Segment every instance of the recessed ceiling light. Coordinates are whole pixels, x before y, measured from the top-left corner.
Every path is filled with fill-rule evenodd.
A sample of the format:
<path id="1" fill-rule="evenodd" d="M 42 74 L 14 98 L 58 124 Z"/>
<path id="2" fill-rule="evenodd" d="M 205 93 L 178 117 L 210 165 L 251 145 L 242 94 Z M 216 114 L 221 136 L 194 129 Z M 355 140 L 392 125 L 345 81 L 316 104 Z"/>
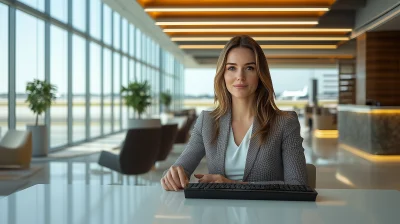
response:
<path id="1" fill-rule="evenodd" d="M 189 28 L 185 29 L 163 29 L 164 32 L 168 33 L 172 32 L 176 33 L 181 32 L 189 33 L 190 32 L 216 32 L 220 33 L 225 32 L 349 32 L 353 30 L 351 29 L 346 29 L 324 28 L 197 28 L 199 29 L 192 28 Z"/>
<path id="2" fill-rule="evenodd" d="M 194 25 L 192 26 L 201 25 L 314 25 L 318 24 L 318 21 L 212 21 L 206 22 L 208 21 L 194 22 L 179 22 L 173 21 L 175 22 L 156 22 L 155 24 L 160 26 L 165 25 L 181 26 L 186 25 Z"/>
<path id="3" fill-rule="evenodd" d="M 259 41 L 344 41 L 349 40 L 349 37 L 284 37 L 281 36 L 277 37 L 253 37 L 254 40 Z M 204 37 L 198 36 L 200 37 L 171 37 L 171 41 L 183 41 L 181 42 L 188 41 L 228 41 L 233 37 Z"/>
<path id="4" fill-rule="evenodd" d="M 285 7 L 277 8 L 243 8 L 239 7 L 229 8 L 203 8 L 199 7 L 201 8 L 146 8 L 145 11 L 148 12 L 312 12 L 329 11 L 329 8 L 322 7 L 316 8 L 283 8 Z"/>
<path id="5" fill-rule="evenodd" d="M 335 49 L 338 47 L 335 45 L 259 45 L 264 49 Z M 225 45 L 180 45 L 179 48 L 184 49 L 223 49 Z"/>

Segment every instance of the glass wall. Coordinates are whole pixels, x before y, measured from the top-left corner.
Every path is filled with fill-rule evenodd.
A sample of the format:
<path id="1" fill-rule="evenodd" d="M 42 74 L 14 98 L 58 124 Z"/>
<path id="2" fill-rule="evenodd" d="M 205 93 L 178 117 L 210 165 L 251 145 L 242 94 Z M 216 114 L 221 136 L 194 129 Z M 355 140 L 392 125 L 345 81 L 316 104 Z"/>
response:
<path id="1" fill-rule="evenodd" d="M 38 19 L 17 9 L 16 14 L 16 75 L 15 73 L 16 81 L 16 129 L 25 130 L 27 125 L 34 125 L 36 118 L 34 114 L 29 108 L 26 102 L 26 96 L 25 92 L 27 83 L 37 79 L 43 80 L 45 75 L 44 70 L 45 63 L 44 62 L 44 21 Z M 39 117 L 39 124 L 44 125 L 44 114 Z"/>
<path id="2" fill-rule="evenodd" d="M 8 7 L 0 2 L 0 80 L 2 80 L 0 83 L 0 138 L 5 134 L 8 129 L 8 62 L 9 64 L 8 55 L 8 26 Z"/>
<path id="3" fill-rule="evenodd" d="M 72 82 L 74 83 L 72 86 L 72 116 L 73 120 L 72 131 L 72 141 L 77 142 L 85 140 L 86 127 L 85 123 L 86 117 L 85 101 L 86 91 L 86 65 L 85 61 L 86 57 L 85 43 L 86 45 L 85 39 L 73 34 L 72 45 Z"/>
<path id="4" fill-rule="evenodd" d="M 120 94 L 121 87 L 135 81 L 147 81 L 151 87 L 152 103 L 143 116 L 150 117 L 160 113 L 159 92 L 166 90 L 182 95 L 183 91 L 179 88 L 182 75 L 174 66 L 182 66 L 173 56 L 163 49 L 150 37 L 121 15 L 99 0 L 60 0 L 56 1 L 44 0 L 3 0 L 0 4 L 0 81 L 0 137 L 9 129 L 25 130 L 27 125 L 35 124 L 36 118 L 26 102 L 26 85 L 35 79 L 46 80 L 57 87 L 57 98 L 48 113 L 39 117 L 39 124 L 49 127 L 50 150 L 54 150 L 125 130 L 128 128 L 128 118 L 135 118 L 132 109 L 127 107 Z M 10 31 L 15 30 L 15 47 L 10 45 Z M 10 20 L 9 9 L 15 10 L 15 20 Z M 15 102 L 9 102 L 10 93 L 15 93 Z M 9 58 L 9 51 L 15 58 Z M 16 85 L 10 85 L 14 79 Z"/>
<path id="5" fill-rule="evenodd" d="M 90 103 L 90 137 L 92 138 L 100 136 L 101 132 L 101 75 L 100 71 L 101 61 L 101 49 L 99 45 L 95 43 L 91 42 L 90 45 Z"/>
<path id="6" fill-rule="evenodd" d="M 116 53 L 114 53 L 114 61 L 113 65 L 114 69 L 113 76 L 113 109 L 114 123 L 114 127 L 113 131 L 118 131 L 121 129 L 120 122 L 121 103 L 120 98 L 120 90 L 121 84 L 120 79 L 121 73 L 120 69 L 121 65 L 121 61 L 120 54 Z"/>
<path id="7" fill-rule="evenodd" d="M 50 49 L 50 81 L 53 85 L 57 86 L 57 98 L 55 102 L 51 108 L 51 125 L 50 146 L 53 147 L 64 145 L 68 143 L 68 135 L 64 134 L 68 132 L 68 126 L 67 122 L 68 116 L 68 80 L 67 69 L 68 55 L 67 32 L 59 27 L 52 25 L 50 31 L 51 44 Z"/>
<path id="8" fill-rule="evenodd" d="M 67 0 L 58 0 L 54 1 L 51 1 L 50 7 L 51 7 L 50 15 L 54 18 L 66 23 L 68 19 L 68 4 Z M 80 14 L 77 12 L 73 14 Z"/>
<path id="9" fill-rule="evenodd" d="M 123 57 L 122 60 L 122 74 L 121 85 L 125 87 L 127 86 L 129 81 L 128 70 L 128 59 L 127 57 Z M 122 129 L 126 129 L 128 126 L 128 109 L 124 102 L 123 102 L 121 98 L 122 110 L 122 120 L 121 127 Z"/>
<path id="10" fill-rule="evenodd" d="M 74 27 L 84 32 L 86 31 L 86 6 L 85 1 L 79 0 L 71 0 L 73 4 L 73 11 L 72 22 Z M 93 6 L 93 12 L 90 13 L 92 14 L 94 18 L 90 21 L 100 18 L 95 16 L 96 14 L 95 15 L 96 11 L 99 15 L 99 9 L 95 10 L 94 9 L 97 9 L 94 7 Z M 92 3 L 94 1 L 91 1 L 91 5 Z"/>
<path id="11" fill-rule="evenodd" d="M 90 0 L 90 33 L 93 38 L 97 39 L 101 39 L 101 13 L 102 7 L 101 0 Z M 80 0 L 76 0 L 76 1 L 85 2 L 85 1 Z"/>
<path id="12" fill-rule="evenodd" d="M 111 51 L 109 49 L 105 48 L 103 54 L 104 52 L 103 73 L 104 73 L 103 78 L 104 76 L 103 83 L 103 102 L 104 100 L 103 115 L 104 119 L 103 120 L 103 124 L 104 134 L 108 134 L 112 132 L 111 128 L 112 120 L 112 81 L 111 83 L 112 77 L 112 69 L 111 65 L 112 59 Z"/>
<path id="13" fill-rule="evenodd" d="M 42 12 L 44 12 L 45 8 L 45 0 L 21 0 L 19 1 Z"/>

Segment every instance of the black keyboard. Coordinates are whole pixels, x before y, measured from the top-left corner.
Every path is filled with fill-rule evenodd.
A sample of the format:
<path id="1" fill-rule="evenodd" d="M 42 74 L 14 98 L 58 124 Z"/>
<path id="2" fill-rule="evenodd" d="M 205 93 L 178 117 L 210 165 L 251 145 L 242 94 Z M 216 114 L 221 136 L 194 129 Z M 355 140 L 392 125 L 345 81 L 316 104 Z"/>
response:
<path id="1" fill-rule="evenodd" d="M 185 198 L 210 199 L 233 199 L 256 200 L 272 200 L 295 201 L 315 201 L 318 193 L 309 186 L 301 185 L 273 184 L 247 184 L 225 183 L 189 183 L 184 190 Z"/>

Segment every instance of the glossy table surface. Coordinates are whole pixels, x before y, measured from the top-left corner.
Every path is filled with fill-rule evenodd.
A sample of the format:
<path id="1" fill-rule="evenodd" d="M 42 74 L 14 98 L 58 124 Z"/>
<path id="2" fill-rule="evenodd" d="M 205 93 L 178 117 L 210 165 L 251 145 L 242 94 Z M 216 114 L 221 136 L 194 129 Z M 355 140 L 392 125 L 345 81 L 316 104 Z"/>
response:
<path id="1" fill-rule="evenodd" d="M 219 223 L 315 223 L 399 223 L 400 217 L 400 192 L 393 190 L 342 190 L 316 189 L 319 193 L 316 202 L 259 201 L 239 200 L 225 200 L 185 199 L 183 191 L 177 192 L 166 192 L 158 186 L 76 185 L 36 185 L 5 197 L 0 198 L 0 223 L 18 224 L 23 223 L 93 223 L 97 224 L 106 223 L 139 223 L 143 224 L 172 223 L 180 224 L 189 223 L 200 223 L 204 224 Z"/>

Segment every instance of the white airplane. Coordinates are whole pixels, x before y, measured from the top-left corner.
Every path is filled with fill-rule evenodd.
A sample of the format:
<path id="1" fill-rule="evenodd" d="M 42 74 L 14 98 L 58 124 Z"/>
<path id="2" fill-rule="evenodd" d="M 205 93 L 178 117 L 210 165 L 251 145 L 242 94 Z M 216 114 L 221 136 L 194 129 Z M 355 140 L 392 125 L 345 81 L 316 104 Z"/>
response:
<path id="1" fill-rule="evenodd" d="M 302 89 L 304 90 L 294 91 L 290 91 L 286 90 L 282 92 L 282 93 L 278 98 L 278 99 L 283 100 L 293 100 L 304 99 L 308 97 L 308 86 L 306 86 Z"/>

